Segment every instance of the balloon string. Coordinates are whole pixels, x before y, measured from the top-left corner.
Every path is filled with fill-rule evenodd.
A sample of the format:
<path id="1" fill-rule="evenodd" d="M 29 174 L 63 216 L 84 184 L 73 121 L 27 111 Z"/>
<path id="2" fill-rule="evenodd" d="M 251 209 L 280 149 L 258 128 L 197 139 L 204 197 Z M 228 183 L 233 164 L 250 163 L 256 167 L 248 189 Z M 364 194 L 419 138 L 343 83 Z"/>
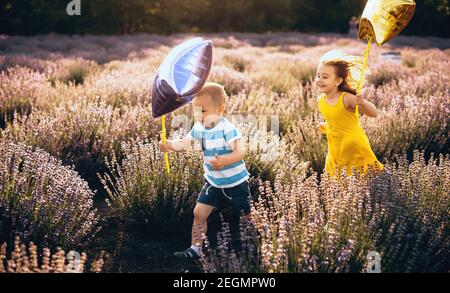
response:
<path id="1" fill-rule="evenodd" d="M 357 90 L 357 94 L 360 94 L 364 77 L 364 73 L 367 65 L 367 61 L 368 59 L 371 46 L 371 45 L 373 38 L 372 36 L 369 36 L 367 40 L 369 40 L 368 41 L 365 52 L 362 70 L 361 69 L 361 74 L 360 79 L 358 83 Z M 356 105 L 355 110 L 356 116 L 358 120 L 358 105 Z"/>
<path id="2" fill-rule="evenodd" d="M 165 115 L 163 115 L 162 118 L 162 143 L 165 144 L 166 144 L 166 134 L 165 119 Z M 167 171 L 167 173 L 170 173 L 170 165 L 169 161 L 168 152 L 165 152 L 164 155 L 165 162 Z"/>

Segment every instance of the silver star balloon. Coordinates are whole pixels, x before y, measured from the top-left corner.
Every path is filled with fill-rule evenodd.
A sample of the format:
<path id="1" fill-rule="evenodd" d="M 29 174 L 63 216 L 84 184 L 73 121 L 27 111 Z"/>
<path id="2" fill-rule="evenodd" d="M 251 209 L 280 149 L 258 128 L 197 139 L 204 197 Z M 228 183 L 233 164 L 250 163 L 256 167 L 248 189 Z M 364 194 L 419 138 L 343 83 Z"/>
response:
<path id="1" fill-rule="evenodd" d="M 200 38 L 196 38 L 184 42 L 172 49 L 161 65 L 153 83 L 152 98 L 152 113 L 155 118 L 171 112 L 191 101 L 195 95 L 204 85 L 210 73 L 212 62 L 212 41 Z"/>

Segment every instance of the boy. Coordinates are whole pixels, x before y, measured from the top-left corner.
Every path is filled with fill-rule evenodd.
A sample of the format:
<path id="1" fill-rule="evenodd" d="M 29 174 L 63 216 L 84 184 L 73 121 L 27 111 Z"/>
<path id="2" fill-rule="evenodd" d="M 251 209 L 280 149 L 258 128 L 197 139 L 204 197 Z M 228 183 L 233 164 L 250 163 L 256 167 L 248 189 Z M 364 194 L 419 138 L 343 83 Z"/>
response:
<path id="1" fill-rule="evenodd" d="M 194 114 L 197 121 L 190 132 L 182 140 L 167 140 L 167 144 L 159 143 L 159 147 L 162 152 L 173 151 L 185 151 L 191 148 L 193 142 L 197 141 L 201 144 L 204 158 L 204 176 L 206 181 L 197 199 L 197 203 L 194 212 L 194 222 L 192 228 L 192 238 L 191 247 L 182 252 L 176 252 L 174 256 L 181 259 L 197 259 L 201 256 L 202 234 L 207 232 L 207 219 L 214 209 L 220 208 L 220 202 L 227 201 L 231 204 L 233 214 L 238 215 L 243 211 L 247 216 L 250 212 L 248 198 L 250 194 L 248 183 L 249 173 L 246 168 L 243 160 L 244 152 L 242 145 L 242 136 L 235 126 L 228 121 L 223 115 L 225 106 L 226 94 L 223 87 L 216 83 L 207 83 L 196 96 L 192 103 L 194 108 Z"/>

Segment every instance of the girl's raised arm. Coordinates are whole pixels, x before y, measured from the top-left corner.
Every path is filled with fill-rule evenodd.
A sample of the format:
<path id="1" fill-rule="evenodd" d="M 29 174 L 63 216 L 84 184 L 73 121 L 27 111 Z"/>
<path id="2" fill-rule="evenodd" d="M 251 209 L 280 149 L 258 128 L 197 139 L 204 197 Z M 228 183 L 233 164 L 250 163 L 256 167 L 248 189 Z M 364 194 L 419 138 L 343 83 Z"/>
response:
<path id="1" fill-rule="evenodd" d="M 356 105 L 358 105 L 358 109 L 360 113 L 364 114 L 370 117 L 376 117 L 378 113 L 378 111 L 375 105 L 369 101 L 363 98 L 362 94 L 356 95 L 355 95 L 347 93 L 344 97 L 344 104 L 346 109 L 352 112 L 354 112 L 356 108 Z"/>

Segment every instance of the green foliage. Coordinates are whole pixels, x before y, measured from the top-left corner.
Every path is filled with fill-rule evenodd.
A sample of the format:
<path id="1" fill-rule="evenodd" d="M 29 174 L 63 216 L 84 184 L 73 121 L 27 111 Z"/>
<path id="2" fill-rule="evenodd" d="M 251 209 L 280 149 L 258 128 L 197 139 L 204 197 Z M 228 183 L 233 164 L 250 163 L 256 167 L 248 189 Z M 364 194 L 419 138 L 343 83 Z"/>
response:
<path id="1" fill-rule="evenodd" d="M 338 0 L 334 1 L 320 0 L 305 0 L 301 1 L 285 0 L 274 1 L 270 0 L 152 0 L 81 0 L 81 16 L 67 16 L 66 5 L 71 1 L 51 0 L 8 0 L 2 2 L 0 9 L 0 33 L 32 35 L 52 32 L 70 34 L 121 34 L 145 32 L 164 34 L 176 32 L 219 32 L 226 31 L 263 32 L 295 30 L 313 32 L 347 32 L 349 19 L 362 13 L 366 0 Z M 417 35 L 434 35 L 448 37 L 450 12 L 448 0 L 418 1 L 415 16 L 405 33 Z"/>

